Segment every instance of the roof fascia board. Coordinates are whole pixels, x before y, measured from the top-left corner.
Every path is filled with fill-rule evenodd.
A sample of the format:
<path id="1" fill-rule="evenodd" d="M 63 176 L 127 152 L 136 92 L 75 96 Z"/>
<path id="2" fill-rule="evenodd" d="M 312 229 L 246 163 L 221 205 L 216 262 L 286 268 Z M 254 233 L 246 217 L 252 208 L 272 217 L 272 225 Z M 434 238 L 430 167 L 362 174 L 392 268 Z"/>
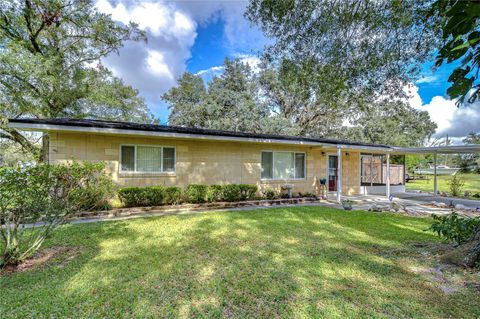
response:
<path id="1" fill-rule="evenodd" d="M 79 132 L 89 133 L 108 134 L 134 135 L 139 136 L 163 137 L 168 138 L 196 139 L 207 140 L 234 141 L 239 141 L 257 143 L 273 143 L 290 144 L 312 146 L 322 146 L 331 145 L 326 143 L 273 139 L 267 139 L 244 137 L 237 137 L 221 136 L 198 134 L 179 133 L 171 132 L 164 132 L 146 131 L 123 129 L 101 128 L 59 125 L 43 124 L 21 123 L 10 123 L 9 127 L 25 130 L 52 131 Z"/>
<path id="2" fill-rule="evenodd" d="M 197 134 L 166 132 L 146 131 L 138 130 L 122 129 L 89 127 L 52 124 L 24 123 L 20 123 L 10 122 L 9 126 L 16 129 L 36 131 L 53 131 L 78 132 L 104 134 L 112 134 L 144 136 L 188 139 L 213 140 L 222 141 L 235 141 L 257 143 L 273 143 L 291 145 L 315 146 L 329 148 L 327 147 L 335 148 L 339 145 L 346 150 L 363 150 L 380 151 L 384 152 L 389 150 L 392 148 L 356 145 L 340 144 L 309 141 L 274 139 L 263 138 L 243 137 L 219 136 L 204 134 Z"/>
<path id="3" fill-rule="evenodd" d="M 434 154 L 432 153 L 443 154 L 467 153 L 480 153 L 480 144 L 478 145 L 456 145 L 448 146 L 426 147 L 413 148 L 401 147 L 395 147 L 394 152 L 409 154 Z"/>

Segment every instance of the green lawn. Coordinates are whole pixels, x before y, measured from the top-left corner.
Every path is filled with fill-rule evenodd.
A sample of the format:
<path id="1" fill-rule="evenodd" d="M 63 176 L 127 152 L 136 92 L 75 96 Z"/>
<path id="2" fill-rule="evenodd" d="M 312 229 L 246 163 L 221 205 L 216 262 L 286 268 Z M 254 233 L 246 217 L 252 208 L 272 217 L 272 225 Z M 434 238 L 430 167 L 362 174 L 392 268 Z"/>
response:
<path id="1" fill-rule="evenodd" d="M 36 269 L 0 276 L 0 318 L 40 317 L 101 318 L 205 317 L 266 318 L 284 317 L 307 318 L 448 318 L 480 318 L 480 293 L 473 288 L 463 288 L 447 294 L 440 289 L 446 283 L 434 281 L 414 270 L 435 267 L 436 260 L 430 252 L 442 245 L 436 237 L 424 231 L 431 220 L 388 214 L 344 211 L 319 207 L 290 207 L 247 211 L 220 212 L 62 226 L 47 242 L 44 248 L 63 247 L 63 253 Z M 451 276 L 458 279 L 463 272 Z"/>
<path id="2" fill-rule="evenodd" d="M 473 194 L 480 193 L 480 174 L 475 174 L 472 173 L 468 174 L 461 174 L 457 175 L 464 179 L 465 183 L 463 188 L 463 192 L 469 191 Z M 407 189 L 420 190 L 424 191 L 433 192 L 433 176 L 429 176 L 429 180 L 425 180 L 411 181 L 405 184 Z M 449 193 L 448 181 L 453 177 L 448 175 L 439 175 L 437 181 L 438 179 L 438 190 Z"/>

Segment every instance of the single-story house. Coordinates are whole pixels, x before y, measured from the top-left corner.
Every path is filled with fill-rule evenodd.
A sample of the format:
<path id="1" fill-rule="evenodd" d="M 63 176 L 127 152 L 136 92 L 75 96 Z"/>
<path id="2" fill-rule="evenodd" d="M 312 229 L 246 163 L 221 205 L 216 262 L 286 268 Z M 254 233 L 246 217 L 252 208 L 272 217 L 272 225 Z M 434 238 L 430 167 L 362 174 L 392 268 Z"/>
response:
<path id="1" fill-rule="evenodd" d="M 8 126 L 21 130 L 38 131 L 48 133 L 48 162 L 60 163 L 72 160 L 103 161 L 107 163 L 107 169 L 114 182 L 120 186 L 139 186 L 160 185 L 185 187 L 189 184 L 255 184 L 262 190 L 274 188 L 279 189 L 288 184 L 294 192 L 319 194 L 324 191 L 335 193 L 338 201 L 342 195 L 369 194 L 386 194 L 404 191 L 405 171 L 403 163 L 390 164 L 390 154 L 405 154 L 413 149 L 398 149 L 390 146 L 331 139 L 274 135 L 158 125 L 82 119 L 11 119 Z M 326 180 L 325 187 L 320 184 L 322 179 Z"/>

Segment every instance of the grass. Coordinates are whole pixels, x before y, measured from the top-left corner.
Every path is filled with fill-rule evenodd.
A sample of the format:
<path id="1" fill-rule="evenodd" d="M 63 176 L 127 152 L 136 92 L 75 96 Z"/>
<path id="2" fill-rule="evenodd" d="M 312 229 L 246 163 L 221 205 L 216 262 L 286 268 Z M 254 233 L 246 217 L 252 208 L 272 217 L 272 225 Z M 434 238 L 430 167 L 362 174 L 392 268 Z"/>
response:
<path id="1" fill-rule="evenodd" d="M 213 317 L 258 318 L 290 317 L 303 318 L 400 318 L 404 317 L 441 318 L 480 318 L 480 294 L 472 288 L 464 288 L 450 294 L 443 293 L 439 284 L 411 270 L 435 266 L 435 260 L 426 247 L 440 245 L 437 237 L 424 231 L 431 220 L 396 215 L 362 212 L 349 212 L 323 207 L 289 207 L 263 210 L 206 213 L 62 226 L 46 243 L 45 250 L 57 247 L 76 252 L 70 259 L 62 255 L 35 269 L 0 276 L 0 312 L 2 318 L 55 318 L 60 317 L 93 318 Z"/>
<path id="2" fill-rule="evenodd" d="M 460 177 L 464 179 L 465 183 L 463 188 L 463 192 L 468 191 L 472 194 L 480 193 L 480 174 L 469 173 L 467 174 L 459 174 Z M 429 180 L 423 180 L 411 181 L 405 184 L 407 189 L 427 191 L 428 192 L 433 192 L 433 176 L 429 176 Z M 439 191 L 448 193 L 450 192 L 448 182 L 453 176 L 447 175 L 437 175 L 438 189 Z"/>

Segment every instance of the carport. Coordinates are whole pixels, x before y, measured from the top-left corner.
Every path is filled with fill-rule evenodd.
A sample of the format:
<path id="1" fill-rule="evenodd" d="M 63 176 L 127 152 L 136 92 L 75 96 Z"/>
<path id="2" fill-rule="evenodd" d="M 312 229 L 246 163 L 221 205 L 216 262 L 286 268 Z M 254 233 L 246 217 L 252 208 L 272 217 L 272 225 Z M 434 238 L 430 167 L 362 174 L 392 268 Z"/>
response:
<path id="1" fill-rule="evenodd" d="M 480 144 L 475 144 L 473 145 L 456 145 L 446 146 L 424 147 L 414 148 L 394 147 L 391 154 L 414 155 L 425 154 L 433 154 L 434 163 L 433 164 L 433 174 L 434 188 L 433 192 L 434 196 L 438 195 L 437 168 L 438 165 L 437 160 L 437 156 L 440 154 L 471 154 L 480 153 Z M 391 185 L 387 184 L 387 199 L 390 195 L 390 186 Z M 389 156 L 387 156 L 387 160 L 389 160 Z M 387 178 L 387 182 L 389 182 L 389 178 Z M 388 161 L 386 165 L 389 165 Z"/>

